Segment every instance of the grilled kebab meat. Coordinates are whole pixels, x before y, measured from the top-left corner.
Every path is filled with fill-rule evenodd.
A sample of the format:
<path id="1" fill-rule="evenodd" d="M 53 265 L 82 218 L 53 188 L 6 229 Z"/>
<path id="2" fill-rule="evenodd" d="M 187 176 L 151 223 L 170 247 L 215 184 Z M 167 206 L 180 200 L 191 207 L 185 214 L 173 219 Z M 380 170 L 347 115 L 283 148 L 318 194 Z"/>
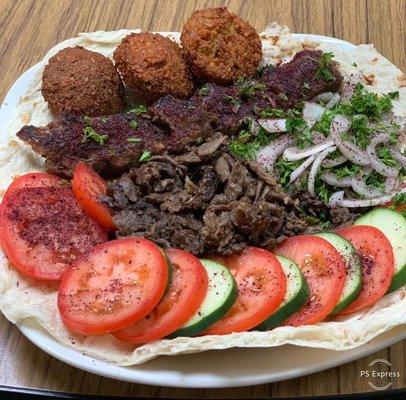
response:
<path id="1" fill-rule="evenodd" d="M 197 139 L 203 140 L 215 132 L 219 132 L 229 135 L 238 132 L 244 122 L 257 117 L 258 112 L 267 108 L 290 108 L 302 101 L 311 99 L 321 93 L 328 91 L 336 91 L 340 86 L 342 79 L 335 62 L 330 62 L 323 67 L 327 77 L 318 75 L 325 54 L 320 51 L 305 50 L 296 54 L 292 61 L 276 67 L 266 67 L 261 76 L 245 80 L 228 87 L 208 84 L 200 88 L 189 100 L 182 100 L 169 95 L 158 100 L 149 110 L 152 120 L 144 116 L 135 118 L 131 113 L 120 114 L 108 117 L 90 119 L 79 117 L 65 116 L 40 129 L 33 126 L 23 127 L 17 136 L 31 145 L 35 151 L 47 159 L 46 165 L 49 171 L 64 176 L 70 176 L 74 164 L 79 160 L 86 162 L 104 176 L 113 176 L 127 170 L 136 164 L 142 151 L 146 150 L 154 154 L 159 154 L 166 150 L 170 152 L 178 152 L 183 150 L 185 145 L 192 143 Z M 84 141 L 86 128 L 90 134 L 92 128 L 95 134 Z"/>

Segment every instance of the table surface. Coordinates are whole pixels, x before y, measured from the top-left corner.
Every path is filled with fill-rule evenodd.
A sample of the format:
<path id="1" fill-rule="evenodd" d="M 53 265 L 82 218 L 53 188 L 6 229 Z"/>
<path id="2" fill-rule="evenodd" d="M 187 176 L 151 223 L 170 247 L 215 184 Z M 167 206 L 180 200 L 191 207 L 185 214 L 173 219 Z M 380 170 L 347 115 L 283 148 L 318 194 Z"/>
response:
<path id="1" fill-rule="evenodd" d="M 225 5 L 245 19 L 261 32 L 269 22 L 274 20 L 291 27 L 294 32 L 304 32 L 338 37 L 354 43 L 374 43 L 379 51 L 400 67 L 404 72 L 406 65 L 405 49 L 406 25 L 406 0 L 245 0 L 235 1 L 161 0 L 0 0 L 0 69 L 2 81 L 0 88 L 0 102 L 19 75 L 38 61 L 53 45 L 82 31 L 109 30 L 140 27 L 144 30 L 167 31 L 180 30 L 185 19 L 196 9 Z M 0 384 L 32 387 L 75 392 L 167 397 L 172 396 L 200 398 L 305 396 L 372 391 L 365 378 L 360 377 L 361 370 L 367 369 L 370 361 L 377 358 L 385 358 L 393 364 L 392 371 L 400 371 L 400 377 L 394 379 L 393 388 L 406 387 L 406 340 L 363 359 L 327 371 L 301 378 L 278 383 L 244 388 L 216 390 L 185 390 L 130 384 L 96 376 L 68 366 L 47 355 L 25 339 L 13 325 L 1 317 L 0 322 Z"/>

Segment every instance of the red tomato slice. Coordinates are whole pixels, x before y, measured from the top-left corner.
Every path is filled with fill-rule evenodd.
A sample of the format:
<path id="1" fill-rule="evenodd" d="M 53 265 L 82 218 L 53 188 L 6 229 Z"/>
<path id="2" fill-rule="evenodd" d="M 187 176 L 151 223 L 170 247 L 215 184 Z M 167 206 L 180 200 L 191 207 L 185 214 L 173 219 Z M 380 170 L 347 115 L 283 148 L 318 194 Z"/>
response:
<path id="1" fill-rule="evenodd" d="M 172 279 L 168 290 L 156 308 L 143 319 L 121 330 L 113 333 L 118 339 L 133 343 L 144 343 L 153 341 L 164 337 L 178 329 L 182 326 L 195 314 L 203 300 L 207 290 L 208 284 L 208 279 L 206 271 L 199 259 L 191 254 L 179 249 L 169 249 L 167 253 L 172 269 Z"/>
<path id="2" fill-rule="evenodd" d="M 158 303 L 164 294 L 168 278 L 168 268 L 166 259 L 159 248 L 152 242 L 143 238 L 135 237 L 110 241 L 100 245 L 78 259 L 64 275 L 58 293 L 58 307 L 62 320 L 69 329 L 75 332 L 88 335 L 99 334 L 116 331 L 145 317 Z"/>
<path id="3" fill-rule="evenodd" d="M 301 309 L 290 317 L 283 325 L 297 326 L 313 324 L 323 320 L 335 307 L 340 297 L 344 284 L 346 272 L 344 261 L 338 251 L 327 241 L 319 237 L 305 235 L 290 238 L 284 241 L 275 249 L 275 253 L 291 259 L 298 265 L 305 277 L 309 286 L 310 291 L 309 300 Z"/>
<path id="4" fill-rule="evenodd" d="M 270 316 L 276 309 L 283 299 L 286 289 L 286 278 L 279 262 L 273 254 L 263 249 L 251 247 L 239 254 L 228 257 L 217 257 L 213 258 L 229 268 L 237 283 L 238 287 L 238 297 L 236 302 L 226 316 L 203 332 L 204 335 L 225 334 L 250 330 L 258 325 Z"/>
<path id="5" fill-rule="evenodd" d="M 58 186 L 63 182 L 60 178 L 46 173 L 36 173 L 28 173 L 21 176 L 13 180 L 13 181 L 9 186 L 4 196 L 4 198 L 9 195 L 12 191 L 16 189 L 29 187 Z M 0 245 L 3 249 L 2 230 L 0 224 Z M 0 216 L 2 212 L 2 206 L 0 203 Z"/>
<path id="6" fill-rule="evenodd" d="M 339 314 L 345 315 L 350 314 L 363 309 L 372 305 L 384 295 L 390 286 L 394 272 L 394 258 L 392 246 L 384 234 L 377 228 L 370 226 L 356 225 L 339 230 L 337 233 L 352 243 L 361 259 L 362 269 L 362 288 L 358 298 Z"/>
<path id="7" fill-rule="evenodd" d="M 107 191 L 107 186 L 104 180 L 90 167 L 80 162 L 75 167 L 72 182 L 72 188 L 75 196 L 87 214 L 99 223 L 100 225 L 109 230 L 116 230 L 109 208 L 100 201 L 101 197 L 106 195 Z"/>
<path id="8" fill-rule="evenodd" d="M 15 188 L 7 193 L 2 203 L 0 217 L 0 225 L 2 229 L 2 235 L 1 245 L 6 255 L 15 268 L 23 274 L 42 280 L 60 280 L 61 276 L 76 258 L 96 245 L 107 240 L 107 234 L 97 223 L 87 216 L 76 201 L 70 188 L 64 187 L 46 186 L 44 187 L 29 187 Z"/>

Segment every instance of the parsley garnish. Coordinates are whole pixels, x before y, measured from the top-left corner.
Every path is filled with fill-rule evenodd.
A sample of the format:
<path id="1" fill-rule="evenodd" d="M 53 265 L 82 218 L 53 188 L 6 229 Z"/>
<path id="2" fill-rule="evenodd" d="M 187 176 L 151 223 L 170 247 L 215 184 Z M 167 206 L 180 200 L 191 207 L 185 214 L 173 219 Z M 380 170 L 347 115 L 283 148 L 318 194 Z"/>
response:
<path id="1" fill-rule="evenodd" d="M 386 165 L 390 167 L 397 167 L 398 165 L 397 161 L 393 158 L 388 147 L 381 146 L 377 148 L 377 154 L 381 161 Z"/>
<path id="2" fill-rule="evenodd" d="M 198 91 L 199 95 L 202 96 L 207 96 L 209 90 L 207 85 L 203 85 Z"/>
<path id="3" fill-rule="evenodd" d="M 227 96 L 224 96 L 224 101 L 225 101 L 233 106 L 240 106 L 240 101 L 239 99 L 229 95 L 225 95 Z"/>
<path id="4" fill-rule="evenodd" d="M 335 77 L 334 76 L 329 68 L 331 66 L 333 57 L 334 57 L 334 53 L 328 52 L 322 54 L 319 59 L 319 67 L 316 72 L 315 77 L 318 79 L 322 79 L 326 81 L 334 81 Z"/>
<path id="5" fill-rule="evenodd" d="M 83 134 L 82 143 L 88 142 L 86 141 L 90 139 L 96 142 L 101 145 L 104 145 L 108 138 L 108 135 L 101 135 L 96 132 L 91 126 L 86 126 L 83 130 L 84 136 Z"/>
<path id="6" fill-rule="evenodd" d="M 280 157 L 278 161 L 274 164 L 275 168 L 278 170 L 279 174 L 279 180 L 282 186 L 286 189 L 290 184 L 290 176 L 293 171 L 299 167 L 302 161 L 303 160 L 295 161 L 287 161 L 282 158 L 284 157 Z"/>
<path id="7" fill-rule="evenodd" d="M 135 129 L 133 130 L 137 129 L 138 125 L 138 122 L 135 120 L 131 120 L 130 123 L 131 128 Z"/>
<path id="8" fill-rule="evenodd" d="M 366 185 L 371 187 L 382 191 L 382 193 L 385 189 L 385 178 L 375 171 L 373 171 L 366 177 L 365 181 Z"/>
<path id="9" fill-rule="evenodd" d="M 284 110 L 280 109 L 270 108 L 266 108 L 266 109 L 259 111 L 258 114 L 260 118 L 283 118 L 285 114 Z"/>
<path id="10" fill-rule="evenodd" d="M 239 87 L 240 85 L 239 95 L 243 100 L 247 100 L 253 96 L 256 92 L 262 90 L 266 88 L 266 84 L 258 83 L 254 81 L 245 81 L 244 79 L 243 83 L 238 84 L 238 82 L 241 78 L 238 79 L 236 83 Z"/>
<path id="11" fill-rule="evenodd" d="M 143 105 L 137 105 L 128 112 L 133 113 L 139 115 L 146 113 L 147 113 L 147 108 Z"/>
<path id="12" fill-rule="evenodd" d="M 139 138 L 135 137 L 129 137 L 131 138 L 127 138 L 127 142 L 135 144 L 140 142 L 143 141 Z"/>
<path id="13" fill-rule="evenodd" d="M 353 66 L 357 68 L 358 67 L 357 63 L 353 62 L 355 63 L 350 64 Z"/>
<path id="14" fill-rule="evenodd" d="M 389 208 L 396 211 L 400 212 L 406 219 L 406 207 L 404 207 L 406 204 L 406 193 L 401 193 L 397 195 L 392 199 L 392 203 L 390 207 Z M 402 209 L 403 207 L 403 211 Z"/>
<path id="15" fill-rule="evenodd" d="M 299 148 L 303 149 L 311 146 L 312 142 L 312 134 L 311 130 L 307 125 L 305 121 L 301 118 L 295 117 L 291 117 L 286 119 L 286 130 L 293 133 L 295 138 L 295 143 Z"/>
<path id="16" fill-rule="evenodd" d="M 352 163 L 348 163 L 347 165 L 335 167 L 332 171 L 337 177 L 337 178 L 341 179 L 347 177 L 352 177 L 356 175 L 360 170 L 360 167 L 357 165 Z"/>
<path id="17" fill-rule="evenodd" d="M 149 151 L 144 151 L 141 155 L 139 159 L 139 162 L 144 162 L 148 161 L 151 157 L 151 152 Z"/>
<path id="18" fill-rule="evenodd" d="M 255 136 L 248 130 L 241 130 L 239 134 L 235 139 L 231 141 L 229 146 L 230 150 L 235 156 L 246 159 L 254 159 L 259 149 L 269 144 L 274 137 L 266 131 L 261 127 Z"/>
<path id="19" fill-rule="evenodd" d="M 107 123 L 108 122 L 108 118 L 106 117 L 101 117 L 100 120 L 102 123 Z"/>

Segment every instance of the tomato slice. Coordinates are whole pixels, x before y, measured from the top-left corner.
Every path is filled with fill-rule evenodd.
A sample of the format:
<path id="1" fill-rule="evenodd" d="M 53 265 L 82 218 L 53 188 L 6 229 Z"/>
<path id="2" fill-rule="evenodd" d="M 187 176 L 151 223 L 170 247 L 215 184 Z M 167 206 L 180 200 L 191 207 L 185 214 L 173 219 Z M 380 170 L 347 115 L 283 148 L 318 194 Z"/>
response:
<path id="1" fill-rule="evenodd" d="M 201 334 L 207 335 L 224 334 L 249 330 L 257 326 L 271 315 L 279 305 L 283 299 L 286 289 L 286 278 L 279 262 L 273 254 L 263 249 L 251 247 L 239 254 L 228 257 L 215 257 L 213 258 L 229 268 L 237 283 L 238 287 L 238 297 L 236 302 L 224 318 L 211 326 Z"/>
<path id="2" fill-rule="evenodd" d="M 121 330 L 113 333 L 118 339 L 133 343 L 143 343 L 150 342 L 165 337 L 179 328 L 183 325 L 195 314 L 203 300 L 208 288 L 208 279 L 206 271 L 199 259 L 191 254 L 179 249 L 171 249 L 166 252 L 172 267 L 172 279 L 168 290 L 156 308 L 143 319 Z"/>
<path id="3" fill-rule="evenodd" d="M 4 196 L 5 199 L 12 191 L 16 189 L 29 187 L 58 186 L 64 182 L 61 179 L 55 176 L 45 173 L 34 172 L 25 174 L 13 180 L 13 181 L 9 186 Z M 3 249 L 2 227 L 0 224 L 0 245 Z M 2 204 L 0 204 L 0 217 L 2 212 Z"/>
<path id="4" fill-rule="evenodd" d="M 58 306 L 61 317 L 66 326 L 72 331 L 86 335 L 101 334 L 118 330 L 143 318 L 158 304 L 164 294 L 168 278 L 168 268 L 166 259 L 159 248 L 151 241 L 138 237 L 110 241 L 100 245 L 78 259 L 64 275 L 58 293 Z"/>
<path id="5" fill-rule="evenodd" d="M 109 208 L 101 202 L 101 197 L 106 195 L 107 191 L 107 186 L 105 181 L 90 167 L 85 164 L 80 162 L 75 167 L 72 182 L 72 188 L 75 196 L 87 214 L 99 223 L 100 225 L 109 230 L 116 230 Z"/>
<path id="6" fill-rule="evenodd" d="M 338 251 L 327 241 L 319 237 L 307 235 L 303 235 L 290 238 L 284 241 L 275 249 L 275 253 L 293 260 L 299 267 L 306 278 L 310 291 L 309 300 L 299 311 L 294 314 L 286 321 L 284 325 L 296 326 L 313 324 L 323 320 L 335 307 L 340 297 L 344 285 L 346 272 L 345 263 Z"/>
<path id="7" fill-rule="evenodd" d="M 350 314 L 363 309 L 372 305 L 384 295 L 390 286 L 394 272 L 394 259 L 393 250 L 389 241 L 383 233 L 377 228 L 370 226 L 356 225 L 339 230 L 337 233 L 352 243 L 361 259 L 362 271 L 362 289 L 357 299 L 338 314 L 345 315 Z"/>
<path id="8" fill-rule="evenodd" d="M 96 245 L 107 240 L 107 234 L 98 224 L 85 214 L 75 199 L 72 191 L 69 187 L 51 186 L 37 187 L 21 186 L 7 192 L 2 203 L 0 216 L 1 236 L 1 245 L 6 255 L 15 268 L 25 275 L 42 280 L 60 280 L 61 276 L 76 258 Z"/>

